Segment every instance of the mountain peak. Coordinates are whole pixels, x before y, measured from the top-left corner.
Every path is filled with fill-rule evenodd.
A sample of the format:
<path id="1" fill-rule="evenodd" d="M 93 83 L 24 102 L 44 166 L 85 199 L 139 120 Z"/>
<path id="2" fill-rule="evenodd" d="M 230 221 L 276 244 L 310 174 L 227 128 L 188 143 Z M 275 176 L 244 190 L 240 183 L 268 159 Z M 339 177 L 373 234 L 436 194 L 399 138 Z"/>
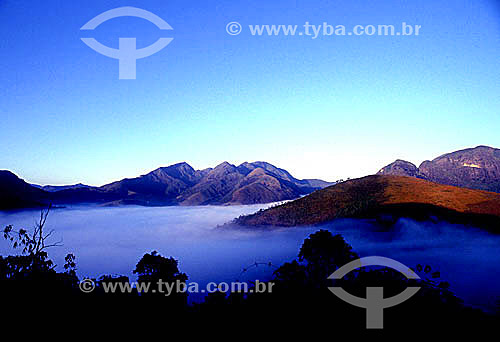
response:
<path id="1" fill-rule="evenodd" d="M 183 161 L 184 162 L 181 162 L 170 165 L 172 167 L 188 166 L 190 166 L 187 162 Z"/>
<path id="2" fill-rule="evenodd" d="M 165 167 L 161 167 L 161 168 L 166 169 L 182 169 L 180 168 L 186 169 L 190 169 L 195 170 L 186 162 L 178 162 L 180 163 L 173 164 Z"/>
<path id="3" fill-rule="evenodd" d="M 213 170 L 224 169 L 231 169 L 236 168 L 236 166 L 226 161 L 223 162 L 216 166 Z"/>
<path id="4" fill-rule="evenodd" d="M 260 168 L 256 168 L 249 173 L 246 177 L 248 178 L 258 176 L 262 176 L 266 175 L 266 174 L 265 170 L 259 167 Z"/>
<path id="5" fill-rule="evenodd" d="M 396 161 L 382 168 L 377 174 L 382 175 L 393 175 L 404 176 L 417 177 L 418 173 L 418 168 L 414 164 L 404 160 L 398 159 Z"/>
<path id="6" fill-rule="evenodd" d="M 384 175 L 400 175 L 420 178 L 443 184 L 496 192 L 500 192 L 500 149 L 493 148 L 488 146 L 481 145 L 474 148 L 469 148 L 449 153 L 444 154 L 430 161 L 428 160 L 422 162 L 418 168 L 414 164 L 401 160 L 397 160 L 381 169 L 377 174 Z"/>

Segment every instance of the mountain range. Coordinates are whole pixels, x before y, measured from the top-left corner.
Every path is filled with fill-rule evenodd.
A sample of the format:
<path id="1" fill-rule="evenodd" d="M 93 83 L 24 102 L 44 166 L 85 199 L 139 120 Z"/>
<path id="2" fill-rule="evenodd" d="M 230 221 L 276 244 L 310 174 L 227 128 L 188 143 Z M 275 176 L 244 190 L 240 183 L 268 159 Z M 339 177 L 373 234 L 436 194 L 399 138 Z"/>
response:
<path id="1" fill-rule="evenodd" d="M 407 217 L 428 219 L 435 217 L 463 224 L 470 223 L 491 228 L 498 232 L 500 222 L 500 149 L 484 146 L 479 146 L 441 155 L 431 161 L 424 161 L 419 167 L 407 161 L 399 159 L 383 168 L 375 175 L 346 181 L 315 192 L 298 200 L 236 219 L 233 224 L 244 226 L 291 226 L 323 224 L 342 217 L 373 218 L 392 217 L 392 221 L 399 217 Z"/>
<path id="2" fill-rule="evenodd" d="M 55 192 L 68 189 L 90 188 L 92 187 L 84 184 L 78 183 L 79 184 L 57 186 L 47 185 L 43 186 L 35 184 L 30 184 L 33 186 L 48 192 Z"/>
<path id="3" fill-rule="evenodd" d="M 496 232 L 500 232 L 500 194 L 486 191 L 469 189 L 440 184 L 413 177 L 389 175 L 374 175 L 346 181 L 315 192 L 302 198 L 246 216 L 241 216 L 228 225 L 251 226 L 282 226 L 286 227 L 324 224 L 339 218 L 368 218 L 375 219 L 384 224 L 392 225 L 401 217 L 407 217 L 419 220 L 429 220 L 442 219 L 452 223 L 469 224 L 490 229 Z"/>
<path id="4" fill-rule="evenodd" d="M 101 205 L 113 205 L 132 204 L 150 206 L 179 205 L 222 205 L 268 203 L 295 199 L 313 193 L 293 203 L 314 200 L 310 206 L 286 204 L 286 208 L 297 210 L 295 214 L 286 211 L 278 212 L 279 219 L 259 219 L 253 223 L 288 224 L 292 222 L 315 222 L 321 218 L 330 218 L 334 215 L 343 215 L 370 200 L 365 197 L 371 188 L 377 188 L 383 183 L 386 189 L 400 189 L 403 202 L 389 201 L 391 205 L 407 207 L 409 202 L 413 208 L 417 202 L 419 207 L 444 208 L 452 212 L 460 212 L 466 206 L 489 208 L 494 204 L 500 209 L 500 203 L 491 200 L 491 195 L 471 194 L 466 188 L 500 193 L 500 150 L 485 145 L 445 154 L 430 161 L 425 161 L 418 167 L 408 161 L 398 160 L 384 167 L 372 178 L 361 178 L 363 186 L 347 188 L 345 184 L 358 184 L 359 179 L 337 184 L 315 179 L 297 180 L 287 171 L 265 162 L 243 163 L 237 166 L 224 162 L 213 168 L 195 170 L 186 162 L 159 168 L 147 174 L 134 178 L 123 179 L 100 187 L 95 187 L 79 184 L 68 186 L 41 186 L 28 184 L 9 171 L 0 171 L 0 210 L 5 210 L 40 207 L 50 204 L 61 205 L 84 203 L 95 203 Z M 327 193 L 334 190 L 336 204 L 327 201 L 322 204 L 316 200 L 321 194 Z M 379 200 L 377 207 L 386 209 L 385 197 L 378 193 L 373 193 Z M 484 198 L 484 206 L 478 202 L 467 202 L 472 198 Z M 458 188 L 440 188 L 426 183 L 454 186 Z M 333 210 L 337 204 L 347 203 L 340 212 Z M 450 197 L 450 193 L 462 200 L 462 204 Z M 413 179 L 420 182 L 404 181 L 400 178 Z M 299 221 L 293 221 L 295 217 L 301 217 Z M 402 194 L 414 194 L 409 197 Z M 354 190 L 361 192 L 356 195 Z M 302 220 L 306 217 L 316 217 Z"/>
<path id="5" fill-rule="evenodd" d="M 244 163 L 238 166 L 225 162 L 215 167 L 197 171 L 184 162 L 165 167 L 161 167 L 141 177 L 123 179 L 100 187 L 93 187 L 81 184 L 66 186 L 42 186 L 28 184 L 9 171 L 0 171 L 0 210 L 41 207 L 50 204 L 60 205 L 82 203 L 97 203 L 107 205 L 134 204 L 149 206 L 178 205 L 223 205 L 264 203 L 294 199 L 333 184 L 328 182 L 316 179 L 297 180 L 287 171 L 266 162 Z"/>
<path id="6" fill-rule="evenodd" d="M 425 161 L 418 167 L 410 162 L 403 160 L 398 160 L 382 168 L 377 174 L 382 175 L 391 175 L 408 176 L 423 179 L 442 184 L 496 192 L 500 194 L 500 149 L 484 146 L 461 150 L 454 152 L 445 154 L 436 158 L 431 161 Z"/>

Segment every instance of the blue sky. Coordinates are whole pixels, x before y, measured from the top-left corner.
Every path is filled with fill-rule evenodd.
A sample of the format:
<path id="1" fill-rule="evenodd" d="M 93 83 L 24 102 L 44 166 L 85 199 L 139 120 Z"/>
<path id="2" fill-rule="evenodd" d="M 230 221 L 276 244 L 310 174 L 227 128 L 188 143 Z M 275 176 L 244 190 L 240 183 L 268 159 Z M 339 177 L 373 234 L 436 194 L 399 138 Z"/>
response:
<path id="1" fill-rule="evenodd" d="M 500 6 L 495 0 L 417 1 L 304 1 L 192 1 L 144 0 L 140 1 L 66 0 L 29 1 L 0 0 L 0 117 L 0 169 L 9 169 L 28 181 L 43 184 L 67 184 L 79 182 L 96 185 L 145 173 L 157 167 L 184 161 L 199 169 L 216 165 L 225 160 L 236 164 L 246 161 L 264 160 L 286 169 L 299 178 L 321 178 L 329 180 L 370 174 L 397 158 L 420 162 L 454 150 L 481 145 L 500 147 Z M 302 25 L 306 22 L 317 25 L 324 23 L 347 26 L 409 23 L 422 26 L 419 36 L 319 36 L 316 40 L 306 36 L 251 36 L 248 24 Z M 137 61 L 137 80 L 118 80 L 118 61 L 96 53 L 80 41 L 81 37 L 93 37 L 103 44 L 117 48 L 119 37 L 137 37 L 138 48 L 148 46 L 161 37 L 173 37 L 172 43 L 155 55 Z M 174 31 L 162 31 L 143 19 L 128 17 L 112 19 L 89 33 L 79 30 L 86 22 L 102 12 L 121 6 L 134 6 L 156 13 L 173 27 Z M 230 36 L 224 28 L 230 21 L 238 21 L 244 29 L 240 35 Z"/>

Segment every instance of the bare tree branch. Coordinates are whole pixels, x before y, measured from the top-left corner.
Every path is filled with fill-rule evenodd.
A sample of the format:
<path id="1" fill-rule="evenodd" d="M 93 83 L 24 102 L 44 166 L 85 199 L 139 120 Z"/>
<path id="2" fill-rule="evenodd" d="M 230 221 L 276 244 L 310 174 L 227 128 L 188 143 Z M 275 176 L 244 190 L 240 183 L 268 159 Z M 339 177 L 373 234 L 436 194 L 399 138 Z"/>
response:
<path id="1" fill-rule="evenodd" d="M 62 246 L 62 240 L 50 244 L 46 244 L 46 240 L 54 234 L 54 230 L 49 231 L 48 233 L 44 234 L 44 230 L 47 219 L 51 209 L 51 205 L 47 209 L 41 210 L 39 221 L 35 223 L 34 228 L 31 234 L 27 231 L 23 229 L 16 231 L 12 229 L 12 226 L 7 226 L 3 231 L 5 239 L 9 240 L 13 243 L 13 247 L 23 246 L 23 253 L 37 255 L 44 251 L 46 248 Z M 12 236 L 13 233 L 17 236 Z M 14 241 L 15 238 L 18 241 Z"/>

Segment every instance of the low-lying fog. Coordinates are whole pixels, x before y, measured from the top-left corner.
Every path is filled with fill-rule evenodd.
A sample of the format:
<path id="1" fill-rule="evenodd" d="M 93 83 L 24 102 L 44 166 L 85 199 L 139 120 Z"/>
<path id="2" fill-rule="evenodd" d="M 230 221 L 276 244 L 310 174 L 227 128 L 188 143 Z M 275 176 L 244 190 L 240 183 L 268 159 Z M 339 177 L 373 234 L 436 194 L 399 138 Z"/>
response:
<path id="1" fill-rule="evenodd" d="M 323 227 L 291 228 L 270 231 L 258 230 L 215 230 L 214 228 L 242 214 L 252 213 L 268 205 L 251 206 L 159 207 L 151 208 L 130 206 L 113 208 L 91 207 L 78 207 L 53 210 L 49 216 L 46 228 L 55 230 L 52 241 L 63 240 L 63 246 L 49 249 L 48 254 L 61 271 L 66 253 L 75 253 L 79 277 L 98 277 L 104 274 L 119 274 L 128 275 L 132 281 L 136 279 L 132 272 L 140 258 L 146 253 L 155 250 L 167 257 L 171 256 L 179 260 L 179 269 L 188 275 L 190 281 L 201 283 L 256 279 L 267 280 L 274 268 L 260 265 L 242 273 L 242 269 L 256 262 L 271 263 L 277 266 L 296 257 L 303 240 L 311 233 L 321 228 L 342 234 L 346 240 L 360 256 L 380 255 L 393 258 L 411 267 L 417 264 L 429 265 L 441 272 L 441 279 L 450 282 L 452 290 L 469 304 L 492 308 L 500 297 L 500 235 L 494 235 L 474 228 L 444 223 L 422 223 L 402 218 L 390 231 L 383 231 L 371 222 L 364 220 L 341 220 Z M 0 229 L 11 224 L 15 229 L 24 228 L 31 229 L 40 215 L 36 210 L 0 215 Z M 0 239 L 0 255 L 14 254 L 8 242 Z"/>

